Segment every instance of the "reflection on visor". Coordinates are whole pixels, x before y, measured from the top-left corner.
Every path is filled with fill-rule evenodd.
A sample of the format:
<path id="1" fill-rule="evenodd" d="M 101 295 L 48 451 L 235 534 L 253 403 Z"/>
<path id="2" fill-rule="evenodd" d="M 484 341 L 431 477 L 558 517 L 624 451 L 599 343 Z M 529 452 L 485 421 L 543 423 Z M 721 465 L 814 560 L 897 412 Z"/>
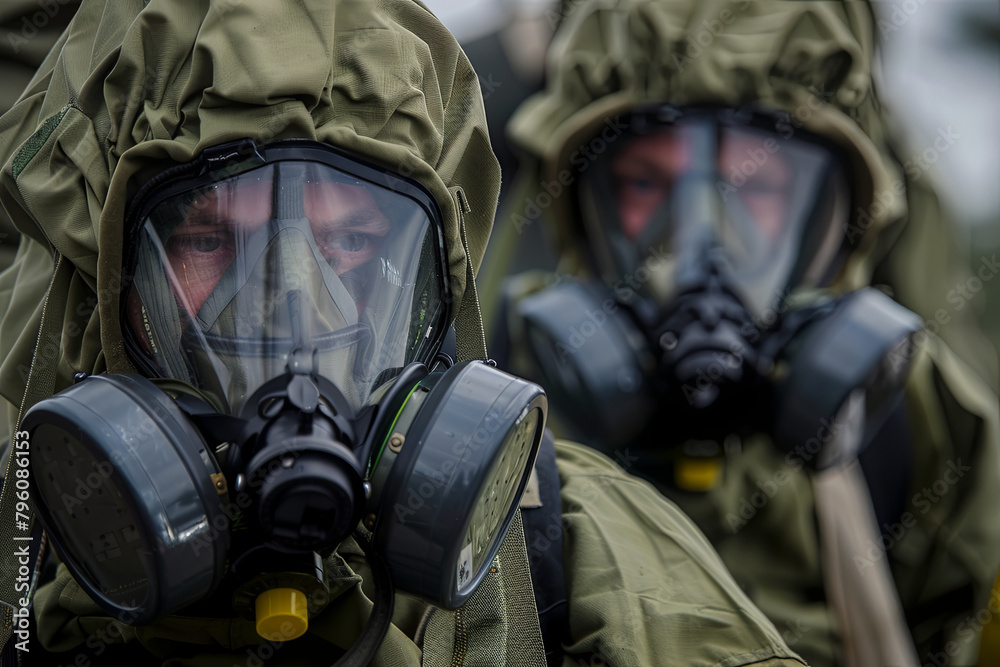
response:
<path id="1" fill-rule="evenodd" d="M 434 228 L 424 208 L 403 194 L 318 162 L 285 160 L 174 192 L 157 203 L 141 226 L 134 281 L 127 306 L 130 325 L 159 372 L 215 392 L 237 410 L 242 398 L 269 379 L 283 372 L 288 352 L 298 345 L 316 347 L 321 372 L 337 385 L 356 409 L 368 399 L 373 379 L 384 369 L 403 366 L 424 354 L 429 331 L 444 313 L 442 270 Z"/>
<path id="2" fill-rule="evenodd" d="M 166 255 L 177 279 L 178 294 L 189 312 L 196 312 L 240 251 L 242 261 L 253 237 L 266 223 L 276 219 L 272 196 L 273 184 L 269 180 L 255 180 L 245 184 L 236 180 L 220 184 L 195 198 L 182 213 L 183 220 L 170 234 L 164 243 Z M 339 276 L 354 271 L 374 258 L 381 248 L 390 229 L 390 222 L 364 186 L 333 182 L 306 182 L 302 188 L 301 209 L 284 213 L 301 213 L 301 219 L 309 222 L 308 231 L 321 256 Z M 359 293 L 371 287 L 356 278 L 350 282 Z M 277 219 L 288 222 L 298 219 L 285 217 Z"/>
<path id="3" fill-rule="evenodd" d="M 719 143 L 716 164 L 719 176 L 718 189 L 727 203 L 730 197 L 736 197 L 757 231 L 769 239 L 776 239 L 785 226 L 793 179 L 789 152 L 767 151 L 778 146 L 773 138 L 748 130 L 726 128 Z M 611 167 L 622 231 L 631 240 L 638 239 L 670 195 L 674 184 L 691 165 L 690 147 L 679 131 L 671 129 L 659 132 L 632 143 L 614 157 Z"/>
<path id="4" fill-rule="evenodd" d="M 761 306 L 777 291 L 793 284 L 818 284 L 826 277 L 843 239 L 838 221 L 843 212 L 834 210 L 845 196 L 837 160 L 827 148 L 802 138 L 783 136 L 751 126 L 730 126 L 702 116 L 627 137 L 594 166 L 581 189 L 584 224 L 602 274 L 614 281 L 637 271 L 650 257 L 682 252 L 680 239 L 697 237 L 695 228 L 709 226 L 716 243 L 724 250 L 729 269 L 753 306 Z M 654 275 L 647 288 L 659 300 L 670 299 L 670 275 Z"/>

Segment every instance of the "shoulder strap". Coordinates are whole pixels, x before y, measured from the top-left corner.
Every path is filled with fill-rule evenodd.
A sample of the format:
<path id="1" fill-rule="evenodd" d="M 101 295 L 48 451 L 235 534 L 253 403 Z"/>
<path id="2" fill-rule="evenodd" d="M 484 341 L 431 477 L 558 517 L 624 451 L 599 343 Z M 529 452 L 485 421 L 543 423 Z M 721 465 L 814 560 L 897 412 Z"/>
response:
<path id="1" fill-rule="evenodd" d="M 539 507 L 522 507 L 522 515 L 531 576 L 548 666 L 562 665 L 562 641 L 567 635 L 567 600 L 563 570 L 563 536 L 560 491 L 561 487 L 556 464 L 554 438 L 552 430 L 546 430 L 535 465 L 541 502 Z"/>
<path id="2" fill-rule="evenodd" d="M 914 463 L 913 444 L 905 401 L 900 394 L 894 408 L 868 445 L 857 458 L 870 493 L 878 529 L 882 533 L 885 528 L 898 522 L 906 507 Z"/>
<path id="3" fill-rule="evenodd" d="M 487 665 L 499 667 L 545 667 L 542 636 L 539 626 L 539 617 L 531 591 L 531 582 L 522 526 L 521 512 L 517 511 L 497 556 L 477 589 L 463 606 L 453 611 L 433 607 L 423 622 L 418 641 L 422 651 L 422 665 L 442 666 L 449 665 Z"/>

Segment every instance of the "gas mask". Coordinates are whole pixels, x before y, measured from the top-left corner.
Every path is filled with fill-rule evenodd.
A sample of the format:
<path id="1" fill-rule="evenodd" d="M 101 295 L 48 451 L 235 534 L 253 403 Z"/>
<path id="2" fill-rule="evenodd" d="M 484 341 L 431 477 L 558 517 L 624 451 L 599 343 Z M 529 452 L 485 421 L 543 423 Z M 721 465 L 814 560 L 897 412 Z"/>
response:
<path id="1" fill-rule="evenodd" d="M 423 187 L 316 142 L 287 141 L 259 147 L 247 140 L 219 147 L 150 181 L 134 198 L 126 230 L 133 242 L 126 263 L 122 325 L 127 348 L 144 375 L 93 375 L 31 408 L 21 423 L 32 439 L 30 489 L 37 515 L 60 556 L 85 591 L 110 614 L 136 624 L 147 623 L 212 595 L 237 613 L 256 618 L 258 634 L 269 640 L 293 640 L 330 599 L 322 559 L 354 531 L 372 564 L 379 597 L 372 615 L 388 626 L 393 587 L 455 609 L 473 593 L 490 567 L 516 511 L 541 440 L 547 408 L 543 390 L 480 361 L 455 364 L 439 350 L 450 317 L 440 213 Z"/>
<path id="2" fill-rule="evenodd" d="M 772 433 L 780 446 L 791 449 L 813 437 L 823 420 L 835 421 L 849 410 L 864 413 L 867 430 L 875 429 L 900 393 L 909 366 L 911 338 L 921 325 L 920 319 L 872 287 L 842 295 L 831 288 L 850 248 L 844 241 L 850 201 L 842 161 L 836 148 L 773 114 L 749 111 L 662 107 L 635 112 L 628 121 L 628 130 L 588 167 L 578 185 L 578 235 L 595 280 L 564 279 L 517 302 L 515 313 L 539 381 L 546 387 L 555 409 L 589 441 L 611 452 L 630 444 L 654 459 L 666 444 L 715 439 L 758 431 Z M 852 457 L 863 444 L 855 443 L 850 451 L 828 451 L 812 460 L 821 467 Z"/>

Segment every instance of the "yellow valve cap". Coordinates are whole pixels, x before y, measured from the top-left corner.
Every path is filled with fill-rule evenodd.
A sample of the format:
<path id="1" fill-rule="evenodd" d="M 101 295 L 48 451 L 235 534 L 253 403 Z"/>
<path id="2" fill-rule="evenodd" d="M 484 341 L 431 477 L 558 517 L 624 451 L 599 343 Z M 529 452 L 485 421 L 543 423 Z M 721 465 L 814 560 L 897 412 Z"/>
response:
<path id="1" fill-rule="evenodd" d="M 718 482 L 722 466 L 717 458 L 682 458 L 676 462 L 675 471 L 675 483 L 681 490 L 704 492 L 713 489 Z"/>
<path id="2" fill-rule="evenodd" d="M 256 631 L 262 637 L 270 641 L 287 641 L 295 639 L 304 634 L 308 627 L 308 609 L 305 595 L 300 590 L 289 588 L 276 588 L 265 591 L 257 596 L 255 603 L 256 613 Z"/>

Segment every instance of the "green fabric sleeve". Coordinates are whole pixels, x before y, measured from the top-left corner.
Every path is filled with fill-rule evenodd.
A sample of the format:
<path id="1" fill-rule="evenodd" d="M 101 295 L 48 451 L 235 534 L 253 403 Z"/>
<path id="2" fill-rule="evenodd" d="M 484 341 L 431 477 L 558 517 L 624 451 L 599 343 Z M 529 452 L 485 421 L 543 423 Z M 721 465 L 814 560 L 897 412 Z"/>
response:
<path id="1" fill-rule="evenodd" d="M 626 474 L 617 464 L 595 451 L 562 440 L 557 443 L 557 460 L 560 472 L 564 529 L 564 558 L 569 606 L 569 631 L 571 642 L 563 665 L 578 665 L 580 659 L 590 659 L 592 664 L 645 666 L 657 664 L 737 666 L 754 664 L 805 665 L 789 648 L 778 631 L 742 592 L 706 538 L 684 514 L 647 482 Z"/>

